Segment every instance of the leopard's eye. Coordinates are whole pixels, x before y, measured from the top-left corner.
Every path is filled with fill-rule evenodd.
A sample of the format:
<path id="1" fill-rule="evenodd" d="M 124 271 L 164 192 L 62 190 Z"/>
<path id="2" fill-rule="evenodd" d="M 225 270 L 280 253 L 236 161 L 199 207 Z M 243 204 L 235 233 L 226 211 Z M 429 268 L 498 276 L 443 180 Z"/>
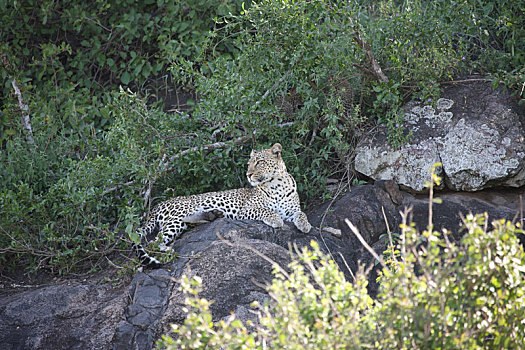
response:
<path id="1" fill-rule="evenodd" d="M 255 167 L 260 167 L 265 165 L 266 163 L 266 161 L 262 160 L 257 160 L 255 164 Z"/>

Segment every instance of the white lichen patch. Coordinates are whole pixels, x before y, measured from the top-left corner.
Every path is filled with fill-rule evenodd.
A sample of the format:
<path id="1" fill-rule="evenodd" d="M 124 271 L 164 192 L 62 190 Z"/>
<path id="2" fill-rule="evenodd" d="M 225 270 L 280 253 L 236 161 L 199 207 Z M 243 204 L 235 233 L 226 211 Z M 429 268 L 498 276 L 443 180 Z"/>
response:
<path id="1" fill-rule="evenodd" d="M 525 185 L 525 132 L 522 128 L 519 116 L 512 110 L 501 104 L 489 104 L 481 111 L 477 108 L 462 108 L 461 120 L 450 110 L 455 102 L 450 99 L 440 98 L 435 107 L 412 101 L 405 105 L 404 123 L 415 135 L 411 144 L 404 145 L 398 150 L 393 150 L 388 144 L 368 143 L 366 147 L 361 146 L 356 149 L 355 169 L 360 172 L 374 179 L 391 179 L 418 192 L 423 191 L 429 175 L 429 169 L 434 163 L 441 161 L 443 165 L 439 170 L 441 174 L 446 174 L 446 185 L 451 189 L 459 191 L 475 191 L 494 186 L 504 186 L 519 187 Z"/>
<path id="2" fill-rule="evenodd" d="M 453 114 L 452 112 L 440 112 L 437 116 L 436 120 L 437 119 L 441 122 L 446 123 L 450 122 L 452 120 Z"/>
<path id="3" fill-rule="evenodd" d="M 422 109 L 420 114 L 422 118 L 431 119 L 433 118 L 435 114 L 435 110 L 432 106 L 428 105 L 425 105 Z"/>
<path id="4" fill-rule="evenodd" d="M 408 105 L 408 112 L 405 113 L 404 121 L 408 124 L 415 125 L 419 123 L 421 119 L 425 119 L 424 123 L 431 128 L 435 128 L 443 125 L 452 121 L 453 113 L 446 111 L 451 108 L 454 103 L 455 102 L 449 99 L 441 98 L 437 100 L 437 108 L 440 113 L 436 113 L 436 111 L 432 106 L 428 105 L 421 106 L 417 104 Z"/>
<path id="5" fill-rule="evenodd" d="M 439 98 L 437 102 L 437 109 L 440 110 L 447 110 L 451 108 L 454 103 L 454 101 L 450 99 L 443 98 Z"/>
<path id="6" fill-rule="evenodd" d="M 482 189 L 483 184 L 492 179 L 504 178 L 516 172 L 520 165 L 518 159 L 508 157 L 505 146 L 506 140 L 501 141 L 498 131 L 490 128 L 484 124 L 477 128 L 467 125 L 464 119 L 461 119 L 449 133 L 444 138 L 440 152 L 443 164 L 454 190 L 465 190 L 469 191 Z M 481 159 L 485 160 L 482 162 L 478 161 Z"/>

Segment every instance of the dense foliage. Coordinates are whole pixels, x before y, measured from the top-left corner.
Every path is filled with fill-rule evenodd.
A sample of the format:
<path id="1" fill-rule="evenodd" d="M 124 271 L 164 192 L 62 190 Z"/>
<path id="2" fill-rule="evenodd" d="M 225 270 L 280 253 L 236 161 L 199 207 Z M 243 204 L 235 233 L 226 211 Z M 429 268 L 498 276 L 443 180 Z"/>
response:
<path id="1" fill-rule="evenodd" d="M 284 157 L 305 201 L 322 194 L 327 176 L 352 177 L 350 162 L 353 146 L 365 128 L 379 122 L 388 125 L 393 146 L 405 142 L 411 133 L 401 125 L 401 103 L 412 96 L 435 101 L 441 83 L 459 74 L 475 72 L 494 76 L 519 94 L 525 75 L 525 9 L 520 2 L 484 0 L 434 1 L 410 0 L 381 2 L 324 0 L 292 1 L 261 0 L 250 4 L 237 0 L 121 0 L 88 2 L 16 1 L 0 0 L 0 48 L 2 85 L 0 91 L 0 256 L 2 269 L 22 265 L 31 268 L 47 267 L 62 273 L 80 267 L 95 267 L 99 258 L 128 245 L 118 244 L 130 237 L 151 205 L 166 197 L 244 185 L 244 165 L 251 146 L 261 148 L 278 140 L 284 145 Z M 191 92 L 196 98 L 187 102 L 193 109 L 168 114 L 162 99 L 172 90 Z M 32 130 L 31 134 L 21 121 L 26 103 Z"/>
<path id="2" fill-rule="evenodd" d="M 346 281 L 336 264 L 321 252 L 315 243 L 312 248 L 300 250 L 286 271 L 276 265 L 275 278 L 268 289 L 271 299 L 266 305 L 254 305 L 258 312 L 258 324 L 248 327 L 232 315 L 228 320 L 214 321 L 209 309 L 210 302 L 198 297 L 199 279 L 183 279 L 182 287 L 187 295 L 186 304 L 187 317 L 183 325 L 174 325 L 172 336 L 165 336 L 159 344 L 160 348 L 177 349 L 360 349 L 366 348 L 383 349 L 519 349 L 523 346 L 525 299 L 525 254 L 516 235 L 524 233 L 521 229 L 504 220 L 493 222 L 493 230 L 487 232 L 486 217 L 469 215 L 464 224 L 466 232 L 460 243 L 451 243 L 445 234 L 429 231 L 419 234 L 409 225 L 404 225 L 399 247 L 400 255 L 385 265 L 379 278 L 380 290 L 376 300 L 372 300 L 367 293 L 365 274 L 359 272 L 353 282 Z"/>

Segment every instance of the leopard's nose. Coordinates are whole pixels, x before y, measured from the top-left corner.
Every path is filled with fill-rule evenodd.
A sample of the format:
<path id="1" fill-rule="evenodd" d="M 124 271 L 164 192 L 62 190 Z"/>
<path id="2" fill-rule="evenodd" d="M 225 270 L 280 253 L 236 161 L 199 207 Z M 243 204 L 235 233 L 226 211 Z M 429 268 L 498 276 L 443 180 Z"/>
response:
<path id="1" fill-rule="evenodd" d="M 247 171 L 246 175 L 249 180 L 253 174 L 254 173 L 248 172 Z"/>

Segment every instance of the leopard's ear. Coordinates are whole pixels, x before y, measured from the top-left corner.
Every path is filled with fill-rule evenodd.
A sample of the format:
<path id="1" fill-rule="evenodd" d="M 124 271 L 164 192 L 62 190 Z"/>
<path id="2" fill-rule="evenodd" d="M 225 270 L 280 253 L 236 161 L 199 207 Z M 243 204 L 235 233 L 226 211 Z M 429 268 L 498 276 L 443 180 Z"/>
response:
<path id="1" fill-rule="evenodd" d="M 251 157 L 253 157 L 255 154 L 254 150 L 252 150 L 250 156 Z"/>
<path id="2" fill-rule="evenodd" d="M 276 157 L 280 157 L 281 155 L 282 150 L 282 146 L 278 143 L 276 143 L 271 147 L 271 151 Z"/>

